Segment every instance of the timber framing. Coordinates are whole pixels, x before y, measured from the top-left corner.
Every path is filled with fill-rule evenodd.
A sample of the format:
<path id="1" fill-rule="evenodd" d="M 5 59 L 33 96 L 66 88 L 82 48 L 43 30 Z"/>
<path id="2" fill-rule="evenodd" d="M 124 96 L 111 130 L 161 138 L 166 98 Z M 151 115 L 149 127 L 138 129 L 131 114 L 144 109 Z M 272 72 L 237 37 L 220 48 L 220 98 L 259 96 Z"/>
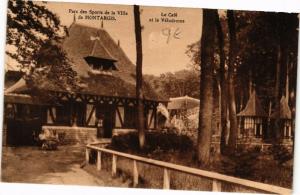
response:
<path id="1" fill-rule="evenodd" d="M 125 106 L 127 105 L 131 105 L 135 106 L 137 101 L 136 102 L 136 98 L 128 97 L 123 97 L 96 95 L 88 94 L 74 93 L 64 92 L 50 91 L 55 97 L 56 101 L 60 102 L 66 100 L 71 101 L 82 102 L 88 104 L 108 104 L 121 105 Z M 143 103 L 146 108 L 148 108 L 155 109 L 161 101 L 143 99 Z"/>
<path id="2" fill-rule="evenodd" d="M 80 126 L 87 127 L 96 127 L 98 118 L 96 115 L 98 109 L 109 109 L 107 107 L 103 108 L 103 106 L 109 106 L 115 118 L 114 120 L 118 120 L 119 124 L 117 125 L 115 121 L 114 129 L 131 128 L 127 126 L 125 120 L 124 116 L 127 107 L 136 107 L 136 98 L 126 97 L 106 96 L 90 94 L 76 93 L 65 92 L 57 91 L 48 91 L 54 99 L 55 104 L 51 105 L 48 104 L 46 108 L 48 115 L 49 120 L 45 123 L 50 126 L 61 125 L 57 123 L 57 117 L 55 113 L 55 108 L 61 106 L 70 105 L 70 122 L 64 125 L 69 125 L 73 126 L 76 119 L 75 108 L 76 104 L 78 103 L 82 104 L 85 108 L 83 112 L 83 117 L 84 123 Z M 155 129 L 157 126 L 157 106 L 163 101 L 151 100 L 143 99 L 143 103 L 145 110 L 145 115 L 146 125 L 145 123 L 147 129 Z M 89 111 L 87 108 L 88 104 L 90 107 Z"/>

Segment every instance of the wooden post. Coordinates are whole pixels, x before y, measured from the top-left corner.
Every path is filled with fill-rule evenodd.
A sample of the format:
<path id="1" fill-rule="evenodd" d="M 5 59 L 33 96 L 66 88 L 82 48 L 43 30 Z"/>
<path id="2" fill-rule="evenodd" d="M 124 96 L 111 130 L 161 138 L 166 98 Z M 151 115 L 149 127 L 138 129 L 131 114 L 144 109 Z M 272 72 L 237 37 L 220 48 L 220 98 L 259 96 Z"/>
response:
<path id="1" fill-rule="evenodd" d="M 112 175 L 113 177 L 116 176 L 117 170 L 117 157 L 114 153 L 112 156 Z"/>
<path id="2" fill-rule="evenodd" d="M 215 179 L 213 179 L 212 186 L 212 191 L 215 192 L 221 192 L 221 182 Z"/>
<path id="3" fill-rule="evenodd" d="M 102 168 L 101 159 L 101 151 L 98 151 L 97 154 L 97 169 L 99 172 Z"/>
<path id="4" fill-rule="evenodd" d="M 133 160 L 133 187 L 136 187 L 138 184 L 138 176 L 139 178 L 138 172 L 136 160 Z"/>
<path id="5" fill-rule="evenodd" d="M 163 183 L 163 189 L 170 189 L 170 173 L 168 169 L 166 168 L 164 168 L 164 172 Z"/>
<path id="6" fill-rule="evenodd" d="M 89 164 L 89 159 L 90 149 L 88 148 L 86 148 L 86 164 Z"/>
<path id="7" fill-rule="evenodd" d="M 4 117 L 3 128 L 3 132 L 2 136 L 3 134 L 3 140 L 2 138 L 3 143 L 2 141 L 3 146 L 7 146 L 7 121 L 6 117 Z"/>
<path id="8" fill-rule="evenodd" d="M 155 111 L 154 116 L 154 128 L 156 131 L 157 127 L 157 109 L 155 106 L 154 113 Z"/>

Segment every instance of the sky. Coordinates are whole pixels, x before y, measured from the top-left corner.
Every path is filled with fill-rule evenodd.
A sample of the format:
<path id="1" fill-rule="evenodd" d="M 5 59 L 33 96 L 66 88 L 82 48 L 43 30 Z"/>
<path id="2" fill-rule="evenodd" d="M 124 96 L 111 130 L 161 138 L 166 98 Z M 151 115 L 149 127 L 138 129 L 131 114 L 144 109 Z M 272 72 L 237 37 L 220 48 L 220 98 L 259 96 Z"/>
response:
<path id="1" fill-rule="evenodd" d="M 201 36 L 202 28 L 202 9 L 186 8 L 182 9 L 161 7 L 149 7 L 141 6 L 141 23 L 143 27 L 142 35 L 143 53 L 143 74 L 150 74 L 159 75 L 165 72 L 172 72 L 184 69 L 186 69 L 191 59 L 186 55 L 187 46 L 199 40 Z M 76 23 L 99 28 L 101 27 L 101 20 L 96 20 L 86 19 L 85 16 L 90 16 L 89 10 L 98 12 L 113 11 L 117 14 L 114 16 L 116 20 L 105 20 L 103 23 L 104 28 L 112 37 L 116 42 L 119 41 L 121 46 L 131 61 L 135 64 L 136 60 L 135 39 L 134 27 L 133 6 L 121 5 L 87 4 L 75 3 L 47 2 L 46 7 L 54 13 L 58 15 L 63 25 L 70 26 L 74 20 L 74 15 L 76 18 Z M 161 22 L 162 15 L 166 14 L 168 19 L 184 20 L 184 23 L 169 23 Z M 158 18 L 160 22 L 154 22 L 148 21 L 152 18 Z M 89 12 L 86 14 L 80 14 L 81 9 Z M 118 15 L 116 11 L 123 11 L 123 15 Z M 83 19 L 77 18 L 81 15 Z M 78 11 L 75 15 L 74 10 Z M 99 14 L 95 14 L 95 16 L 100 16 Z"/>

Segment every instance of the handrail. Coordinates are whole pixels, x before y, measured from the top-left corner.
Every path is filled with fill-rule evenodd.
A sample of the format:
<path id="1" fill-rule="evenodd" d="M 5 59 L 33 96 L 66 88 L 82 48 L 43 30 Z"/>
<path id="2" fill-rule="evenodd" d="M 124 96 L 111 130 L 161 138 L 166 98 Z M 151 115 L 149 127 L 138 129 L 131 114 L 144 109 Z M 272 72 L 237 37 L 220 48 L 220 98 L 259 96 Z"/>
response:
<path id="1" fill-rule="evenodd" d="M 114 162 L 116 160 L 116 156 L 124 157 L 132 160 L 165 168 L 164 172 L 167 170 L 173 170 L 194 175 L 203 177 L 208 178 L 213 180 L 213 185 L 220 185 L 219 181 L 225 181 L 223 182 L 231 183 L 250 188 L 250 189 L 259 190 L 263 192 L 266 192 L 280 194 L 291 194 L 293 190 L 285 188 L 268 184 L 256 182 L 250 180 L 242 179 L 217 173 L 189 167 L 174 164 L 157 160 L 147 158 L 130 154 L 125 153 L 112 150 L 104 148 L 100 148 L 92 145 L 87 145 L 87 161 L 88 159 L 88 155 L 89 149 L 97 150 L 99 152 L 109 153 L 113 155 Z M 116 164 L 112 166 L 116 169 Z M 100 155 L 100 162 L 101 160 L 101 153 Z M 99 153 L 98 156 L 99 158 Z"/>

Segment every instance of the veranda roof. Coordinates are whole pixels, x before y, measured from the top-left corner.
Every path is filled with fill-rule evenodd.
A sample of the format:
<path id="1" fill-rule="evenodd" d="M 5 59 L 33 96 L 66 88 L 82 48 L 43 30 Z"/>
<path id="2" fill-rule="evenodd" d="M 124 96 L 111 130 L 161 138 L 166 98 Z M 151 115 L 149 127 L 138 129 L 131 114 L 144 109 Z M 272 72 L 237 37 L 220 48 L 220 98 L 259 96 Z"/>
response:
<path id="1" fill-rule="evenodd" d="M 4 90 L 5 93 L 15 93 L 23 91 L 27 89 L 26 82 L 23 77 L 22 79 L 21 77 L 21 79 L 11 86 Z"/>
<path id="2" fill-rule="evenodd" d="M 16 103 L 21 104 L 38 105 L 48 105 L 47 103 L 43 102 L 37 98 L 35 98 L 29 95 L 25 94 L 19 94 L 9 93 L 5 93 L 4 96 L 4 101 L 7 103 Z"/>
<path id="3" fill-rule="evenodd" d="M 251 94 L 249 99 L 247 103 L 245 108 L 239 113 L 238 112 L 237 116 L 258 117 L 268 117 L 267 113 L 264 111 L 261 105 L 261 103 L 257 95 L 255 89 Z"/>
<path id="4" fill-rule="evenodd" d="M 292 116 L 291 111 L 289 106 L 288 103 L 288 102 L 285 96 L 281 96 L 283 97 L 281 98 L 279 108 L 277 106 L 277 109 L 271 114 L 271 118 L 290 119 L 292 118 Z"/>
<path id="5" fill-rule="evenodd" d="M 200 103 L 200 100 L 198 99 L 187 96 L 181 96 L 183 97 L 170 98 L 170 102 L 168 104 L 168 110 L 178 110 L 191 109 L 197 107 L 199 107 Z"/>
<path id="6" fill-rule="evenodd" d="M 10 71 L 20 71 L 20 67 L 19 69 L 16 64 L 6 63 L 4 67 L 5 71 L 5 72 Z"/>

